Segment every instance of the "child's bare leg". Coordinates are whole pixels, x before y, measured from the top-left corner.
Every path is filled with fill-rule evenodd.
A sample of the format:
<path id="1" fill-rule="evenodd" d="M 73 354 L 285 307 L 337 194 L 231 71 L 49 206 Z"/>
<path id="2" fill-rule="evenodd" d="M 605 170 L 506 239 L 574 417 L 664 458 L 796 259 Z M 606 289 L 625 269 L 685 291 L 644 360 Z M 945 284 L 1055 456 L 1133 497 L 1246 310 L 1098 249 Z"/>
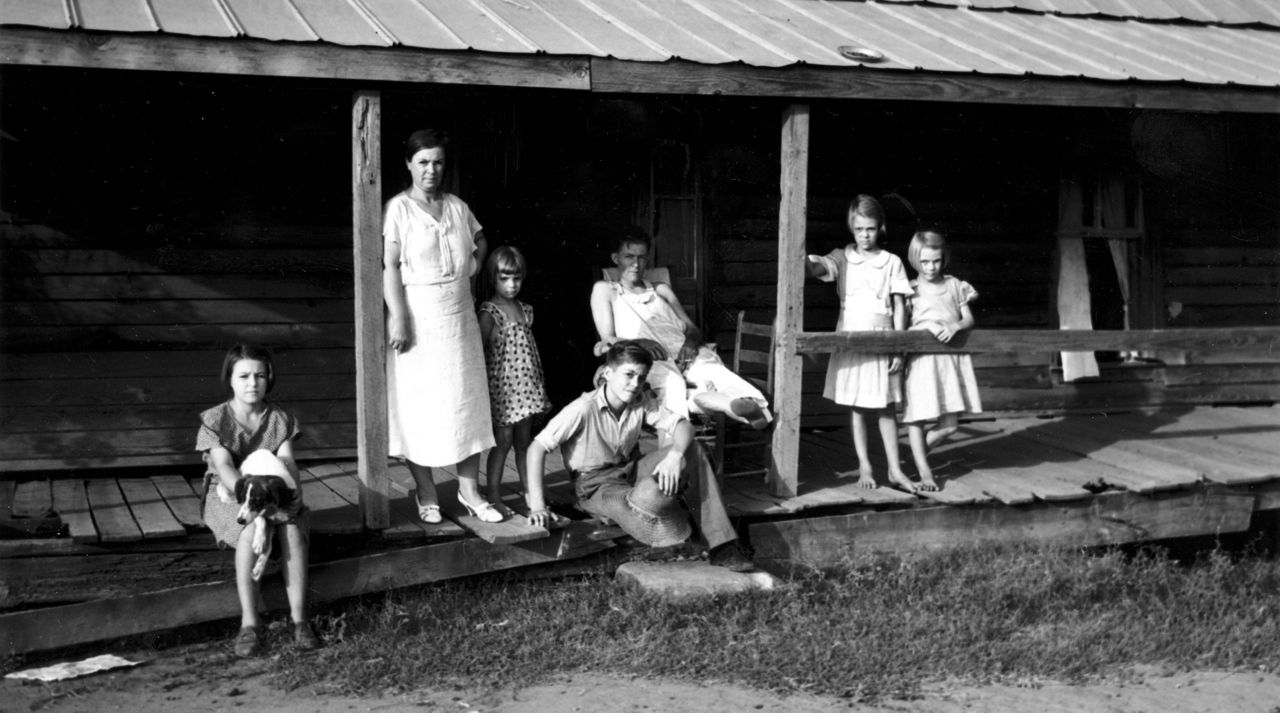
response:
<path id="1" fill-rule="evenodd" d="M 291 618 L 294 623 L 302 623 L 307 621 L 306 608 L 306 597 L 308 557 L 306 537 L 299 523 L 288 523 L 278 528 L 278 545 L 281 549 L 281 558 L 284 565 L 282 571 L 290 608 Z"/>
<path id="2" fill-rule="evenodd" d="M 955 433 L 958 429 L 958 414 L 954 413 L 948 413 L 941 416 L 937 422 L 936 426 L 929 431 L 926 438 L 926 446 L 928 450 L 931 450 Z"/>
<path id="3" fill-rule="evenodd" d="M 929 491 L 934 491 L 938 489 L 927 459 L 926 436 L 922 421 L 908 424 L 908 432 L 913 458 L 921 479 L 920 490 Z"/>
<path id="4" fill-rule="evenodd" d="M 851 427 L 855 449 L 858 460 L 859 476 L 858 487 L 869 489 L 877 488 L 868 455 L 868 446 L 865 416 L 861 410 L 854 408 L 851 412 Z"/>
<path id="5" fill-rule="evenodd" d="M 517 471 L 521 486 L 522 492 L 527 490 L 527 465 L 526 460 L 528 448 L 532 440 L 532 431 L 533 417 L 527 417 L 513 426 L 513 445 L 515 453 Z"/>
<path id="6" fill-rule="evenodd" d="M 896 415 L 892 406 L 879 412 L 877 420 L 881 439 L 883 443 L 888 464 L 888 472 L 890 479 L 900 487 L 912 493 L 917 492 L 917 487 L 906 475 L 902 470 L 900 464 L 900 457 L 897 438 L 898 434 Z"/>
<path id="7" fill-rule="evenodd" d="M 486 463 L 486 473 L 488 500 L 501 510 L 506 516 L 511 514 L 501 503 L 502 498 L 501 485 L 504 473 L 506 460 L 511 449 L 513 434 L 513 426 L 502 426 L 494 429 L 494 433 L 496 445 L 489 452 Z"/>
<path id="8" fill-rule="evenodd" d="M 238 596 L 242 611 L 241 627 L 258 627 L 260 623 L 259 592 L 257 583 L 252 578 L 252 569 L 257 557 L 253 550 L 252 542 L 254 527 L 251 525 L 244 528 L 237 543 L 235 555 L 235 570 Z"/>
<path id="9" fill-rule="evenodd" d="M 417 464 L 406 459 L 406 463 L 415 482 L 417 505 L 424 505 L 439 504 L 431 467 Z"/>

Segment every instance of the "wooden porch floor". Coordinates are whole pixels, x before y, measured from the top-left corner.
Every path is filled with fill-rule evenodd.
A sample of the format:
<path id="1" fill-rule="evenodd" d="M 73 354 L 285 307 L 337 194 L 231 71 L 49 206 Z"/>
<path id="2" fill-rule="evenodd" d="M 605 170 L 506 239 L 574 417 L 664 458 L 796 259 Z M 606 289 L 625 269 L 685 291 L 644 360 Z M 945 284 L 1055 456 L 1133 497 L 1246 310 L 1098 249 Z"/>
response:
<path id="1" fill-rule="evenodd" d="M 1182 410 L 1108 415 L 978 421 L 962 424 L 959 433 L 930 456 L 941 491 L 914 495 L 884 486 L 869 491 L 856 486 L 856 460 L 848 430 L 804 434 L 800 454 L 800 492 L 794 499 L 771 496 L 762 480 L 732 481 L 725 487 L 727 505 L 734 516 L 788 515 L 826 506 L 923 507 L 933 505 L 964 506 L 978 504 L 1019 505 L 1087 500 L 1109 492 L 1148 494 L 1201 488 L 1207 485 L 1248 486 L 1280 481 L 1280 407 L 1199 407 Z M 886 483 L 882 446 L 871 433 L 872 458 L 878 482 Z M 916 478 L 904 438 L 900 448 L 905 472 Z"/>

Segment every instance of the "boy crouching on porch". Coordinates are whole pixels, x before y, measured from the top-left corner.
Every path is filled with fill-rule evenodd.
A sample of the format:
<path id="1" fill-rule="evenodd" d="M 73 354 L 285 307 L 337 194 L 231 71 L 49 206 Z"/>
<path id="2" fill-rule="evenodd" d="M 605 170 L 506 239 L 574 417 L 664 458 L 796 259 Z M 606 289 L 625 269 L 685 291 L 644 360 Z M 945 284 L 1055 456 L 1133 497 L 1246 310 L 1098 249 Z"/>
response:
<path id="1" fill-rule="evenodd" d="M 545 454 L 560 447 L 582 510 L 616 524 L 638 541 L 653 547 L 669 547 L 683 543 L 691 534 L 690 515 L 679 506 L 679 496 L 683 492 L 710 552 L 711 563 L 739 572 L 754 568 L 738 547 L 737 536 L 725 510 L 714 475 L 699 447 L 687 464 L 685 456 L 694 441 L 692 425 L 662 405 L 643 389 L 653 359 L 647 350 L 636 342 L 620 341 L 611 346 L 606 355 L 603 384 L 578 398 L 561 410 L 533 440 L 527 452 L 528 498 L 531 525 L 547 527 L 552 517 L 546 507 L 543 486 Z M 645 423 L 669 436 L 670 444 L 640 458 L 638 444 Z"/>

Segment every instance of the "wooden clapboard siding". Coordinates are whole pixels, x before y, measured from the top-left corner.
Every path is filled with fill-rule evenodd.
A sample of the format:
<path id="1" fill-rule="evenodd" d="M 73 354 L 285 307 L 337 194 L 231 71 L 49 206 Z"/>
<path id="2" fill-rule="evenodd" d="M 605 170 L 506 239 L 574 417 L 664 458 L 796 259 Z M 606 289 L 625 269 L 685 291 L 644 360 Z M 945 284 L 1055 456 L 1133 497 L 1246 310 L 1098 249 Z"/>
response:
<path id="1" fill-rule="evenodd" d="M 275 350 L 278 381 L 271 397 L 300 418 L 307 436 L 298 445 L 299 457 L 349 455 L 356 438 L 350 229 L 304 226 L 259 226 L 225 229 L 200 240 L 148 235 L 72 235 L 41 225 L 0 226 L 4 277 L 0 316 L 4 369 L 0 379 L 0 471 L 197 463 L 194 442 L 199 412 L 227 398 L 218 374 L 226 348 L 239 341 L 262 344 Z"/>

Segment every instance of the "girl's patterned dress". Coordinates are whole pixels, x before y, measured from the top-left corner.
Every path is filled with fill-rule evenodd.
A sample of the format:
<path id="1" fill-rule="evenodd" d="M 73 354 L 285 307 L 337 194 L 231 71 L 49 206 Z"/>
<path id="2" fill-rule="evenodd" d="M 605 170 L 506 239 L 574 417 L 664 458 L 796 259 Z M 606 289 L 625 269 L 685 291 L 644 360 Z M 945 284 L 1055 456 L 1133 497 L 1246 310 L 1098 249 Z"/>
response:
<path id="1" fill-rule="evenodd" d="M 297 420 L 285 411 L 268 404 L 258 430 L 251 432 L 242 427 L 236 419 L 229 401 L 201 412 L 196 448 L 207 462 L 210 449 L 220 446 L 228 450 L 237 469 L 249 454 L 257 450 L 267 450 L 274 453 L 286 442 L 298 439 L 302 436 Z M 224 503 L 216 494 L 218 477 L 210 464 L 205 475 L 205 493 L 203 501 L 203 518 L 218 543 L 224 546 L 236 547 L 244 526 L 235 522 L 240 506 L 236 503 Z"/>
<path id="2" fill-rule="evenodd" d="M 495 329 L 485 355 L 487 364 L 490 401 L 494 424 L 501 427 L 513 425 L 531 416 L 548 411 L 552 406 L 545 389 L 543 371 L 532 330 L 533 310 L 530 305 L 518 301 L 523 317 L 523 322 L 510 320 L 497 305 L 487 301 L 481 304 L 480 311 L 490 315 L 495 323 Z"/>

